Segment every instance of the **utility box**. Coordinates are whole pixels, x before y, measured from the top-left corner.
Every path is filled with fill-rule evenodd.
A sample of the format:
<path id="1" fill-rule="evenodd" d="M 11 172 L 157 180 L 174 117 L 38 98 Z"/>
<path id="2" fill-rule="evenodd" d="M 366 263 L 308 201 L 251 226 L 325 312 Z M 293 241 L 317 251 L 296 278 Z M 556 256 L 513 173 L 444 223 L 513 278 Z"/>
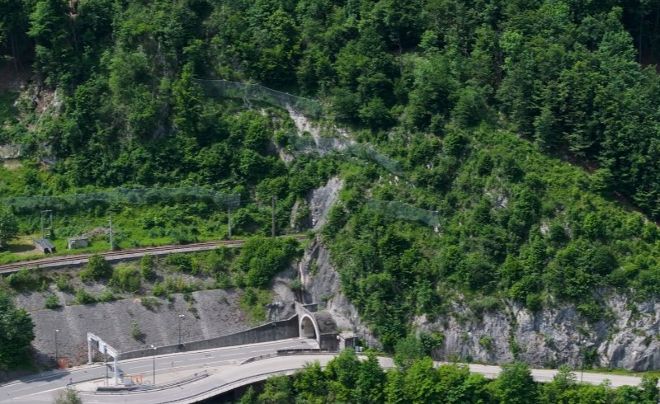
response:
<path id="1" fill-rule="evenodd" d="M 85 237 L 75 237 L 73 238 L 69 238 L 67 241 L 67 247 L 69 250 L 76 249 L 84 248 L 88 247 L 90 243 L 89 238 Z"/>

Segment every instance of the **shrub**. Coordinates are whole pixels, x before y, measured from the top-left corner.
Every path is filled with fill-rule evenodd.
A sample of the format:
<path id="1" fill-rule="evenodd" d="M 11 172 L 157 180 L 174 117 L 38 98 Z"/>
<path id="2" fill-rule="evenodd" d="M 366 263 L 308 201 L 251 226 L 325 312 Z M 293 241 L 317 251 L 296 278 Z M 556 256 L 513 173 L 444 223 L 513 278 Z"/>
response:
<path id="1" fill-rule="evenodd" d="M 54 402 L 56 404 L 82 404 L 83 402 L 79 396 L 77 390 L 67 388 L 67 389 L 60 391 L 60 392 Z"/>
<path id="2" fill-rule="evenodd" d="M 140 289 L 142 276 L 141 271 L 136 268 L 124 265 L 121 265 L 114 269 L 110 283 L 114 287 L 127 292 L 136 292 Z"/>
<path id="3" fill-rule="evenodd" d="M 254 322 L 264 321 L 266 318 L 266 305 L 271 302 L 271 292 L 267 290 L 261 290 L 254 288 L 249 288 L 244 291 L 239 300 L 239 303 L 242 309 L 247 313 L 249 318 Z"/>
<path id="4" fill-rule="evenodd" d="M 112 267 L 102 256 L 98 255 L 91 256 L 87 265 L 85 269 L 80 272 L 80 276 L 83 281 L 88 282 L 86 281 L 105 279 L 111 277 L 113 272 Z"/>
<path id="5" fill-rule="evenodd" d="M 481 346 L 485 349 L 490 352 L 493 348 L 494 343 L 493 342 L 493 338 L 490 336 L 485 335 L 481 337 L 480 336 L 479 342 L 480 346 Z"/>
<path id="6" fill-rule="evenodd" d="M 113 301 L 117 299 L 110 289 L 106 289 L 98 296 L 97 301 L 99 302 L 103 302 L 105 303 Z"/>
<path id="7" fill-rule="evenodd" d="M 166 277 L 163 282 L 157 282 L 154 286 L 152 292 L 155 296 L 166 296 L 172 293 L 189 293 L 194 291 L 198 289 L 196 285 L 187 283 L 182 277 L 178 276 L 176 277 Z"/>
<path id="8" fill-rule="evenodd" d="M 45 302 L 45 308 L 50 309 L 56 309 L 61 307 L 60 302 L 57 296 L 53 294 L 50 294 L 46 297 Z"/>
<path id="9" fill-rule="evenodd" d="M 96 303 L 96 298 L 92 295 L 87 292 L 83 289 L 80 289 L 76 292 L 75 297 L 75 303 L 78 304 L 83 305 Z"/>
<path id="10" fill-rule="evenodd" d="M 171 254 L 165 259 L 165 263 L 168 265 L 174 266 L 178 271 L 190 273 L 190 272 L 194 272 L 193 260 L 189 255 L 183 254 Z"/>
<path id="11" fill-rule="evenodd" d="M 141 304 L 148 310 L 152 311 L 156 311 L 162 304 L 160 300 L 156 298 L 148 296 L 141 298 Z"/>
<path id="12" fill-rule="evenodd" d="M 160 296 L 158 297 L 166 296 L 167 292 L 164 283 L 160 282 L 156 282 L 153 287 L 152 292 L 154 296 Z"/>
<path id="13" fill-rule="evenodd" d="M 42 285 L 42 282 L 40 282 L 40 277 L 38 276 L 32 271 L 26 269 L 22 269 L 17 272 L 12 274 L 7 277 L 7 282 L 10 287 L 17 291 L 34 291 L 39 290 Z"/>
<path id="14" fill-rule="evenodd" d="M 145 335 L 142 331 L 139 325 L 136 321 L 132 321 L 131 326 L 131 335 L 135 340 L 144 342 Z"/>
<path id="15" fill-rule="evenodd" d="M 146 255 L 141 258 L 140 264 L 140 268 L 141 274 L 144 279 L 148 281 L 152 281 L 156 278 L 155 265 L 156 260 L 154 256 L 150 255 Z"/>
<path id="16" fill-rule="evenodd" d="M 267 286 L 271 278 L 277 273 L 285 269 L 290 264 L 291 260 L 299 254 L 298 245 L 296 239 L 278 239 L 259 237 L 255 237 L 248 240 L 242 248 L 236 263 L 239 269 L 246 274 L 245 282 L 247 286 L 256 287 L 263 287 Z"/>
<path id="17" fill-rule="evenodd" d="M 419 336 L 420 343 L 426 355 L 431 355 L 434 349 L 438 348 L 443 344 L 444 340 L 444 334 L 436 332 L 430 333 L 422 332 Z"/>
<path id="18" fill-rule="evenodd" d="M 62 274 L 61 274 L 57 277 L 56 281 L 56 285 L 58 289 L 62 292 L 69 293 L 73 293 L 74 289 L 72 285 L 71 286 L 70 281 L 68 277 Z"/>

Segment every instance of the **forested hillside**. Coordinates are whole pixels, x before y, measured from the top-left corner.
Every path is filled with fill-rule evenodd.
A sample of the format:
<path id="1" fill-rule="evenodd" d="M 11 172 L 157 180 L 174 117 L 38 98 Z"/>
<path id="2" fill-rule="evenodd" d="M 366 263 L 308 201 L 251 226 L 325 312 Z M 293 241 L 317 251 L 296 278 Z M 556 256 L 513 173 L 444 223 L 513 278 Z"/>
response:
<path id="1" fill-rule="evenodd" d="M 451 301 L 464 299 L 482 311 L 496 309 L 503 298 L 514 301 L 533 311 L 560 301 L 571 302 L 588 322 L 610 320 L 602 298 L 612 290 L 639 301 L 656 299 L 660 292 L 660 106 L 660 4 L 638 0 L 377 0 L 234 0 L 230 1 L 12 0 L 0 3 L 0 47 L 5 75 L 31 73 L 32 79 L 20 94 L 10 92 L 0 98 L 0 144 L 21 144 L 25 153 L 21 168 L 0 171 L 2 196 L 71 194 L 118 187 L 176 187 L 199 186 L 241 196 L 243 206 L 234 219 L 237 233 L 270 233 L 270 203 L 275 204 L 277 227 L 302 229 L 304 220 L 289 220 L 295 203 L 332 176 L 340 176 L 346 185 L 323 233 L 341 277 L 343 289 L 388 350 L 410 331 L 413 317 L 425 314 L 434 319 L 448 312 Z M 325 126 L 347 128 L 353 140 L 380 152 L 378 160 L 337 154 L 299 155 L 285 163 L 281 150 L 291 146 L 294 124 L 285 110 L 261 103 L 210 96 L 207 79 L 256 83 L 321 102 Z M 139 245 L 139 239 L 182 242 L 228 235 L 224 213 L 208 202 L 178 203 L 173 207 L 126 208 L 100 203 L 75 213 L 79 219 L 56 219 L 73 236 L 80 221 L 94 222 L 112 212 L 128 227 L 139 221 L 123 246 Z M 432 213 L 432 226 L 378 208 L 384 202 L 396 202 Z M 20 217 L 21 232 L 36 232 L 36 218 Z M 397 163 L 397 171 L 381 163 L 387 159 Z"/>

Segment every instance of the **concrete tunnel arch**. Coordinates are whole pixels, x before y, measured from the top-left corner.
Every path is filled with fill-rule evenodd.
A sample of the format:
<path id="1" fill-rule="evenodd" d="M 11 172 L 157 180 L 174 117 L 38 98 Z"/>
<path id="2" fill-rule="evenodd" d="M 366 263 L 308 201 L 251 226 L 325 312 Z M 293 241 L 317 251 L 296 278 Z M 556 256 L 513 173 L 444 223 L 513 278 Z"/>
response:
<path id="1" fill-rule="evenodd" d="M 304 338 L 315 339 L 320 345 L 320 331 L 318 325 L 315 318 L 311 315 L 306 313 L 299 316 L 299 324 L 300 338 Z"/>

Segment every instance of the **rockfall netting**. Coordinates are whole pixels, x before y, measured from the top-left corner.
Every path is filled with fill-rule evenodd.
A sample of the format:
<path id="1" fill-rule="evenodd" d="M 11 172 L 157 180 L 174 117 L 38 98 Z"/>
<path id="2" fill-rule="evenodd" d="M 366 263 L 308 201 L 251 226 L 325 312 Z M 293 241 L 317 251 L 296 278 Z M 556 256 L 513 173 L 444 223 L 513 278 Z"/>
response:
<path id="1" fill-rule="evenodd" d="M 235 208 L 241 205 L 240 194 L 227 193 L 199 187 L 182 187 L 180 188 L 144 188 L 136 189 L 118 188 L 110 190 L 88 193 L 59 195 L 55 196 L 24 196 L 4 198 L 0 201 L 3 205 L 12 207 L 15 212 L 22 213 L 47 209 L 62 211 L 69 211 L 93 208 L 97 206 L 106 206 L 122 204 L 141 205 L 168 203 L 204 202 L 224 208 Z"/>
<path id="2" fill-rule="evenodd" d="M 406 203 L 395 201 L 386 201 L 373 199 L 367 202 L 368 207 L 389 216 L 402 220 L 423 223 L 434 228 L 437 232 L 440 226 L 438 212 L 429 210 L 422 209 Z"/>
<path id="3" fill-rule="evenodd" d="M 318 118 L 322 116 L 323 110 L 321 105 L 318 101 L 282 92 L 257 84 L 227 81 L 223 80 L 208 80 L 198 79 L 197 81 L 209 97 L 228 98 L 241 99 L 249 106 L 251 102 L 260 102 L 284 108 L 290 107 L 308 116 Z"/>

